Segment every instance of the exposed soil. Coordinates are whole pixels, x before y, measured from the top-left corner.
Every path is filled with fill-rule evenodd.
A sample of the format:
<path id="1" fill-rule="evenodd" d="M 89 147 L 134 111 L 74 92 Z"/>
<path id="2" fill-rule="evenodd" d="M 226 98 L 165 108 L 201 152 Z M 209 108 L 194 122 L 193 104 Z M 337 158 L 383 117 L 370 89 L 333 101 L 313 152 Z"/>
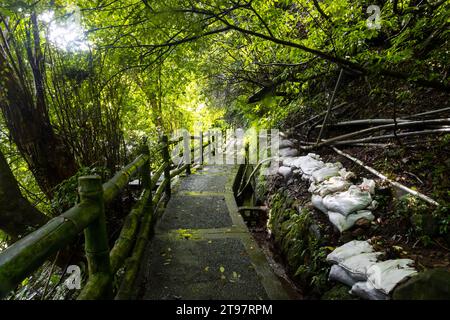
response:
<path id="1" fill-rule="evenodd" d="M 310 206 L 311 194 L 307 191 L 309 184 L 300 180 L 289 181 L 288 185 L 282 176 L 275 176 L 266 181 L 270 196 L 278 192 L 285 191 L 302 206 L 309 206 L 312 210 L 315 220 L 322 225 L 327 225 L 326 232 L 331 236 L 329 246 L 338 246 L 353 239 L 363 240 L 371 239 L 377 250 L 384 252 L 384 259 L 407 258 L 413 259 L 418 270 L 441 267 L 450 270 L 450 231 L 444 232 L 439 229 L 443 225 L 435 226 L 434 231 L 417 230 L 412 218 L 417 212 L 415 208 L 403 208 L 401 213 L 397 206 L 404 193 L 393 189 L 359 165 L 340 155 L 327 146 L 316 150 L 308 151 L 319 154 L 325 162 L 341 162 L 346 169 L 355 173 L 359 179 L 354 182 L 360 182 L 363 177 L 376 180 L 377 185 L 376 198 L 381 205 L 373 212 L 376 218 L 372 223 L 358 223 L 351 229 L 341 234 L 335 230 L 324 214 Z M 424 136 L 420 138 L 382 141 L 385 146 L 339 146 L 338 149 L 350 154 L 394 180 L 427 195 L 440 203 L 442 212 L 436 222 L 449 217 L 450 191 L 450 135 L 439 134 L 432 136 Z M 381 97 L 369 96 L 367 87 L 360 85 L 353 85 L 348 80 L 347 92 L 343 93 L 349 105 L 334 113 L 329 122 L 370 118 L 383 118 L 404 117 L 413 114 L 448 107 L 450 103 L 449 94 L 425 89 L 403 87 L 393 83 L 385 82 L 385 91 L 381 90 Z M 278 249 L 268 235 L 266 228 L 267 216 L 260 216 L 261 220 L 256 222 L 254 227 L 250 226 L 251 231 L 262 247 L 268 247 L 279 263 L 286 265 L 282 257 L 277 256 Z M 311 128 L 311 124 L 316 125 L 322 121 L 315 121 L 293 132 L 294 137 L 301 141 L 315 141 L 318 130 Z M 317 113 L 307 108 L 296 116 L 291 116 L 285 124 L 286 128 L 293 127 L 296 123 L 300 123 Z M 364 128 L 353 127 L 333 129 L 327 131 L 325 137 L 335 136 Z M 419 214 L 434 221 L 434 206 L 425 207 Z M 428 118 L 441 118 L 450 117 L 450 112 L 429 116 Z M 405 100 L 397 99 L 403 91 L 410 96 Z M 390 134 L 390 130 L 379 134 Z"/>

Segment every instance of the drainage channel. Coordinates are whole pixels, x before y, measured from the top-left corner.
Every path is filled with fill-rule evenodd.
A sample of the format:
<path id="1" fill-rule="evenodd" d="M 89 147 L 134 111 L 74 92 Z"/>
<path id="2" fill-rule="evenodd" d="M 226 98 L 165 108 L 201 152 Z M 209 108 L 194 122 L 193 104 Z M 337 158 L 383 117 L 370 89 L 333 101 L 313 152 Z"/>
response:
<path id="1" fill-rule="evenodd" d="M 291 299 L 300 300 L 305 299 L 301 289 L 291 278 L 285 263 L 267 229 L 268 213 L 268 209 L 258 202 L 255 196 L 254 185 L 250 183 L 245 189 L 239 197 L 236 197 L 236 203 L 240 209 L 239 211 L 245 223 L 253 238 L 259 246 L 264 254 L 273 272 L 279 279 L 283 287 L 286 291 Z M 238 192 L 239 188 L 243 181 L 247 181 L 253 168 L 247 165 L 241 165 L 237 174 L 234 187 L 235 196 Z"/>

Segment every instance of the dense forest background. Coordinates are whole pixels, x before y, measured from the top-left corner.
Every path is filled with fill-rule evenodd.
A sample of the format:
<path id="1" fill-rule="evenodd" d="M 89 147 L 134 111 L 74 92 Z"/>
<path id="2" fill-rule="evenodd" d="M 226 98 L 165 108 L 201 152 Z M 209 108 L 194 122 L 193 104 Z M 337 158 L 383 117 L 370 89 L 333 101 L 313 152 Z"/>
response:
<path id="1" fill-rule="evenodd" d="M 48 1 L 0 0 L 0 245 L 4 247 L 76 203 L 76 177 L 87 172 L 96 172 L 106 178 L 132 159 L 144 135 L 155 144 L 160 134 L 183 128 L 237 127 L 278 128 L 309 137 L 314 130 L 298 125 L 309 118 L 326 110 L 333 94 L 333 106 L 346 105 L 345 111 L 336 114 L 331 121 L 386 118 L 392 119 L 448 107 L 450 84 L 450 1 L 440 0 L 233 0 L 199 1 L 177 0 L 158 1 L 138 0 L 55 0 Z M 394 139 L 392 148 L 382 148 L 366 154 L 368 158 L 386 173 L 401 175 L 405 183 L 422 183 L 422 190 L 442 204 L 450 204 L 448 146 L 450 142 L 445 120 L 442 125 L 429 127 L 437 132 L 410 141 L 407 137 Z M 445 210 L 440 216 L 441 233 L 446 233 L 450 220 Z M 339 87 L 334 90 L 341 72 Z"/>

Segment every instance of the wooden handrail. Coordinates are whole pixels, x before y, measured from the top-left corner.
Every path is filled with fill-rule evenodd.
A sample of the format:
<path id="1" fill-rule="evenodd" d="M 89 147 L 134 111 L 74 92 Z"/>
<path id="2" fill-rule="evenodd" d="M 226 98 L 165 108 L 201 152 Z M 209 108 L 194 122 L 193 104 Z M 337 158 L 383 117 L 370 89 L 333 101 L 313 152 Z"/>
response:
<path id="1" fill-rule="evenodd" d="M 136 276 L 139 261 L 141 257 L 152 226 L 157 218 L 154 213 L 163 198 L 169 200 L 171 193 L 171 179 L 190 168 L 190 164 L 185 164 L 180 168 L 170 171 L 172 164 L 169 153 L 169 145 L 181 141 L 183 137 L 169 141 L 166 135 L 161 138 L 161 147 L 163 162 L 154 173 L 150 175 L 150 154 L 146 143 L 142 152 L 136 159 L 119 171 L 109 180 L 102 185 L 98 176 L 85 176 L 79 178 L 79 186 L 80 202 L 59 216 L 52 219 L 46 224 L 0 252 L 0 298 L 5 296 L 16 287 L 19 283 L 52 256 L 76 239 L 79 234 L 84 231 L 86 255 L 89 267 L 89 278 L 78 298 L 87 299 L 112 298 L 112 282 L 114 275 L 127 261 L 125 274 L 116 298 L 120 299 L 125 298 L 129 295 L 132 282 Z M 141 171 L 143 191 L 139 200 L 125 219 L 119 237 L 110 251 L 108 247 L 104 209 L 104 205 L 114 200 L 129 182 L 131 177 Z M 163 173 L 164 179 L 153 195 L 152 192 Z M 191 152 L 197 151 L 201 146 L 191 148 Z M 203 136 L 197 138 L 203 143 Z M 209 141 L 204 146 L 208 146 Z"/>
<path id="2" fill-rule="evenodd" d="M 135 174 L 141 166 L 145 164 L 145 162 L 149 160 L 149 156 L 147 155 L 141 154 L 132 162 L 125 167 L 120 171 L 113 176 L 110 180 L 103 184 L 103 188 L 104 198 L 105 203 L 108 203 L 114 199 L 127 184 L 131 176 Z"/>
<path id="3" fill-rule="evenodd" d="M 41 265 L 51 256 L 71 242 L 81 232 L 98 217 L 99 213 L 98 207 L 90 203 L 80 203 L 59 216 L 54 218 L 40 228 L 18 241 L 0 253 L 0 297 L 4 296 L 33 271 Z"/>
<path id="4" fill-rule="evenodd" d="M 134 242 L 135 235 L 138 229 L 140 219 L 143 214 L 144 208 L 144 204 L 149 201 L 151 194 L 149 189 L 143 191 L 142 195 L 139 202 L 137 204 L 128 215 L 125 220 L 123 227 L 110 253 L 111 269 L 112 273 L 117 272 L 119 268 L 123 265 L 123 263 L 128 256 L 133 246 Z"/>
<path id="5" fill-rule="evenodd" d="M 178 143 L 184 140 L 184 136 L 178 136 L 180 137 L 173 138 L 168 140 L 168 144 L 170 145 Z M 196 136 L 192 135 L 191 134 L 190 139 L 196 140 L 199 140 L 203 138 L 203 133 L 202 136 Z"/>

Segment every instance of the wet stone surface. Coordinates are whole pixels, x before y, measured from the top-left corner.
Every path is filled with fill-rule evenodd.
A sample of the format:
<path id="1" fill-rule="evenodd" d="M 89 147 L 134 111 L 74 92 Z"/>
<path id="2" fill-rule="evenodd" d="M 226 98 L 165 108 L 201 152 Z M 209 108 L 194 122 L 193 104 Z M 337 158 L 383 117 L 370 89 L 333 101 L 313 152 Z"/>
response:
<path id="1" fill-rule="evenodd" d="M 136 299 L 283 299 L 289 298 L 279 280 L 273 273 L 264 255 L 253 241 L 240 215 L 231 189 L 238 169 L 228 166 L 207 166 L 180 180 L 180 184 L 176 187 L 162 217 L 156 225 L 155 235 L 148 245 L 141 266 L 135 290 Z"/>
<path id="2" fill-rule="evenodd" d="M 227 299 L 268 299 L 267 295 L 240 239 L 233 239 L 229 238 L 199 241 L 155 238 L 147 254 L 151 259 L 151 263 L 145 266 L 146 290 L 143 299 Z"/>
<path id="3" fill-rule="evenodd" d="M 195 196 L 177 195 L 172 198 L 167 207 L 163 217 L 158 227 L 159 230 L 180 229 L 196 229 L 217 228 L 232 227 L 232 221 L 229 215 L 224 196 Z"/>
<path id="4" fill-rule="evenodd" d="M 219 175 L 215 174 L 213 175 L 195 175 L 187 177 L 181 181 L 180 189 L 178 190 L 183 191 L 208 192 L 225 192 L 225 184 L 229 178 L 225 175 Z"/>

